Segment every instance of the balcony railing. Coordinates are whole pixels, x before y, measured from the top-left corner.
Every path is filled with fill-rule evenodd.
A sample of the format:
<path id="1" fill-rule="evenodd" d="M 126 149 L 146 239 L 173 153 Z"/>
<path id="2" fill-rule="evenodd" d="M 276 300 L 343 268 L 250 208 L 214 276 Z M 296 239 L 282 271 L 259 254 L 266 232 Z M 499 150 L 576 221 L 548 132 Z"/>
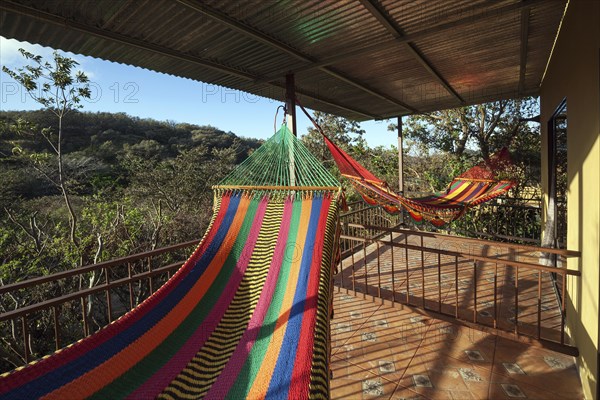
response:
<path id="1" fill-rule="evenodd" d="M 344 234 L 352 236 L 358 236 L 370 239 L 375 239 L 381 236 L 382 232 L 378 227 L 389 228 L 398 227 L 402 222 L 402 215 L 391 215 L 386 212 L 380 207 L 374 207 L 368 205 L 362 201 L 357 201 L 348 204 L 348 211 L 341 213 L 340 218 L 340 223 Z M 341 240 L 339 246 L 343 259 L 358 250 L 362 245 L 359 243 L 353 243 Z M 365 229 L 365 224 L 377 226 L 377 229 Z"/>
<path id="2" fill-rule="evenodd" d="M 8 370 L 50 353 L 91 334 L 124 314 L 148 297 L 170 278 L 171 274 L 179 268 L 190 253 L 192 246 L 197 245 L 199 240 L 191 241 L 49 275 L 0 286 L 0 300 L 3 310 L 11 309 L 0 314 L 0 333 L 3 339 L 1 344 L 3 357 L 2 370 Z"/>
<path id="3" fill-rule="evenodd" d="M 340 216 L 341 231 L 340 244 L 342 259 L 334 280 L 338 288 L 409 306 L 443 319 L 449 319 L 520 339 L 531 338 L 540 343 L 571 354 L 577 350 L 569 345 L 565 333 L 567 287 L 568 279 L 577 279 L 579 272 L 564 268 L 566 258 L 580 256 L 577 252 L 467 238 L 400 228 L 401 217 L 389 215 L 380 209 L 353 202 L 350 210 Z M 188 242 L 11 284 L 0 286 L 0 331 L 3 362 L 0 371 L 6 371 L 52 352 L 91 334 L 136 306 L 158 289 L 183 263 L 199 240 Z M 548 253 L 558 264 L 548 265 L 540 259 Z M 558 289 L 552 283 L 551 274 L 557 274 Z"/>
<path id="4" fill-rule="evenodd" d="M 453 231 L 459 234 L 470 237 L 528 244 L 539 245 L 541 241 L 541 230 L 542 212 L 540 199 L 521 199 L 500 197 L 480 205 L 462 218 L 453 223 Z M 514 221 L 520 221 L 516 225 Z"/>
<path id="5" fill-rule="evenodd" d="M 414 307 L 432 314 L 437 318 L 457 320 L 469 325 L 493 329 L 495 333 L 529 341 L 533 339 L 538 343 L 571 354 L 577 350 L 570 346 L 565 336 L 567 281 L 580 276 L 580 272 L 566 269 L 566 258 L 581 256 L 578 252 L 468 238 L 413 230 L 354 223 L 341 223 L 340 248 L 354 250 L 343 255 L 340 269 L 334 283 L 340 288 Z M 558 291 L 554 284 L 552 274 L 557 275 Z M 550 265 L 546 260 L 558 261 L 558 265 Z"/>

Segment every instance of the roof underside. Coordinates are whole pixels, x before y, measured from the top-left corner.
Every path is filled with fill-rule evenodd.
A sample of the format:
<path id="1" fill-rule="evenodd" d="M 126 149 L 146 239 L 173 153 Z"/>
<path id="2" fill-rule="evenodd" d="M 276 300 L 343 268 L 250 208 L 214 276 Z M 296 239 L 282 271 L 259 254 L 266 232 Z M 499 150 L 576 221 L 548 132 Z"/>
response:
<path id="1" fill-rule="evenodd" d="M 298 98 L 307 107 L 358 120 L 386 118 L 496 100 L 537 94 L 565 6 L 564 0 L 504 0 L 436 0 L 356 0 L 352 1 L 322 0 L 283 1 L 231 0 L 123 0 L 72 1 L 4 0 L 0 4 L 0 35 L 6 37 L 223 86 L 279 100 L 284 100 L 286 73 L 294 73 Z"/>

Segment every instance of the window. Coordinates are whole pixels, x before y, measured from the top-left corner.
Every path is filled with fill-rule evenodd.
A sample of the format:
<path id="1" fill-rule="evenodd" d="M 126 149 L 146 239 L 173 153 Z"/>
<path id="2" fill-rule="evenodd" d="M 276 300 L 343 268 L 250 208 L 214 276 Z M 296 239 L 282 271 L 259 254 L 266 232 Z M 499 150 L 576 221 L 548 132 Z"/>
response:
<path id="1" fill-rule="evenodd" d="M 567 163 L 567 103 L 565 98 L 557 108 L 548 123 L 548 154 L 549 200 L 548 204 L 553 217 L 548 219 L 548 223 L 553 223 L 552 235 L 553 247 L 566 248 L 567 224 L 567 192 L 568 186 Z"/>

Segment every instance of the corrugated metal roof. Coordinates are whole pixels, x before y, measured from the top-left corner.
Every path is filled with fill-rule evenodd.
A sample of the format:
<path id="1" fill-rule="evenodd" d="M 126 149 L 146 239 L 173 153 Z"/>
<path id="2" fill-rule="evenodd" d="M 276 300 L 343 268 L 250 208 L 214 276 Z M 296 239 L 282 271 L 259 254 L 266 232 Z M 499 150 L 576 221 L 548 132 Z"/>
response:
<path id="1" fill-rule="evenodd" d="M 537 93 L 566 2 L 562 0 L 459 0 L 450 2 L 445 0 L 356 0 L 352 1 L 320 0 L 286 1 L 179 0 L 71 1 L 3 0 L 0 4 L 0 35 L 42 45 L 241 90 L 283 101 L 286 72 L 294 72 L 300 101 L 308 107 L 359 120 L 396 116 Z M 526 52 L 521 51 L 523 39 Z"/>

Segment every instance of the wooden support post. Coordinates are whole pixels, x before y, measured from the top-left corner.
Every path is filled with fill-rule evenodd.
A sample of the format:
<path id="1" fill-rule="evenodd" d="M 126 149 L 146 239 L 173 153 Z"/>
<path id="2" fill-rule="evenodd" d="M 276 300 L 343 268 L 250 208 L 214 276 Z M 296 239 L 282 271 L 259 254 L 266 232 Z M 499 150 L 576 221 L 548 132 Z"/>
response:
<path id="1" fill-rule="evenodd" d="M 290 129 L 294 136 L 297 136 L 296 115 L 295 87 L 295 81 L 294 74 L 291 73 L 286 75 L 286 109 L 287 113 L 286 118 L 288 129 Z"/>
<path id="2" fill-rule="evenodd" d="M 294 75 L 290 73 L 286 75 L 286 121 L 288 129 L 290 129 L 294 136 L 297 136 L 296 117 L 295 85 Z M 290 186 L 295 186 L 295 161 L 292 143 L 290 143 L 289 156 L 289 166 Z"/>
<path id="3" fill-rule="evenodd" d="M 398 131 L 398 162 L 399 184 L 399 193 L 404 196 L 404 188 L 403 165 L 403 131 L 402 118 L 400 115 L 397 119 Z M 404 223 L 404 211 L 399 214 L 400 223 Z"/>
<path id="4" fill-rule="evenodd" d="M 403 128 L 402 117 L 397 117 L 398 133 L 398 157 L 399 179 L 399 193 L 404 195 L 404 190 L 403 167 Z"/>

